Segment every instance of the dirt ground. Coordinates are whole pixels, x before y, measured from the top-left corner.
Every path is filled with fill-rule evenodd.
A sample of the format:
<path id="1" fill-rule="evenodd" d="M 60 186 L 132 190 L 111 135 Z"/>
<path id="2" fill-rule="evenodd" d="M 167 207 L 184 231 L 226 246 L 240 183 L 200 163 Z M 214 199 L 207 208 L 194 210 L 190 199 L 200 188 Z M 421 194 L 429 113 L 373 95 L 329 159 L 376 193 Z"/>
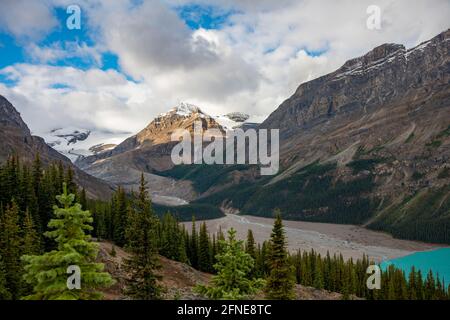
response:
<path id="1" fill-rule="evenodd" d="M 160 283 L 163 287 L 163 299 L 172 300 L 201 300 L 206 299 L 194 292 L 194 288 L 198 284 L 206 285 L 210 282 L 212 275 L 210 274 L 198 271 L 185 264 L 168 259 L 164 257 L 160 257 L 161 268 L 159 274 L 163 277 Z M 103 291 L 105 300 L 125 300 L 129 298 L 124 295 L 123 290 L 125 287 L 125 279 L 126 275 L 122 268 L 124 258 L 129 258 L 129 254 L 119 247 L 114 246 L 115 256 L 111 255 L 113 244 L 104 240 L 99 243 L 99 262 L 105 263 L 105 271 L 109 272 L 116 282 L 113 286 Z M 334 292 L 296 285 L 295 292 L 298 300 L 340 300 L 342 295 Z M 261 292 L 252 299 L 259 300 L 264 300 L 264 293 Z"/>

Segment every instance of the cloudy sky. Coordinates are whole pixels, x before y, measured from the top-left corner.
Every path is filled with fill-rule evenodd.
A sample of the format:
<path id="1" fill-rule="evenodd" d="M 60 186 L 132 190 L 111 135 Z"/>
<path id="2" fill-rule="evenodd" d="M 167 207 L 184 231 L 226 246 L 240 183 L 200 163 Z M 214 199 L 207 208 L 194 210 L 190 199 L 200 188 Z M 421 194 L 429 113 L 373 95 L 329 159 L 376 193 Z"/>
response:
<path id="1" fill-rule="evenodd" d="M 378 45 L 388 42 L 403 43 L 409 48 L 434 36 L 450 27 L 450 1 L 446 0 L 328 0 L 196 0 L 113 0 L 0 0 L 0 94 L 5 96 L 14 104 L 35 134 L 66 126 L 115 131 L 138 132 L 156 115 L 167 110 L 182 100 L 195 104 L 214 116 L 237 110 L 248 113 L 256 119 L 262 119 L 269 114 L 302 83 L 334 70 L 348 59 L 361 55 Z M 81 9 L 81 29 L 69 30 L 66 25 L 68 5 L 77 4 Z M 381 9 L 381 30 L 371 30 L 366 27 L 368 5 L 378 5 Z"/>

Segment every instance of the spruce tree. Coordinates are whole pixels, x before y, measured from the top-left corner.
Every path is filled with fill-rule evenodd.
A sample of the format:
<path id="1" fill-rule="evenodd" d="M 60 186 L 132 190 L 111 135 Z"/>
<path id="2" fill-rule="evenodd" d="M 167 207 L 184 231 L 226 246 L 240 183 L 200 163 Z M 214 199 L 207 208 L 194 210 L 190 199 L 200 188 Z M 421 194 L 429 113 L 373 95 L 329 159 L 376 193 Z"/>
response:
<path id="1" fill-rule="evenodd" d="M 409 300 L 417 300 L 416 285 L 416 274 L 415 267 L 413 266 L 409 275 L 408 282 Z"/>
<path id="2" fill-rule="evenodd" d="M 140 185 L 139 194 L 135 202 L 136 211 L 130 211 L 129 223 L 126 232 L 126 237 L 131 257 L 125 260 L 124 268 L 128 273 L 127 286 L 125 293 L 130 297 L 142 300 L 152 300 L 160 298 L 162 288 L 157 282 L 162 278 L 155 273 L 160 267 L 157 245 L 155 234 L 157 229 L 157 220 L 151 207 L 151 203 L 146 188 L 146 182 L 142 173 Z"/>
<path id="3" fill-rule="evenodd" d="M 200 229 L 199 237 L 198 256 L 198 267 L 200 271 L 209 272 L 211 271 L 211 251 L 208 234 L 206 224 L 202 222 Z"/>
<path id="4" fill-rule="evenodd" d="M 323 289 L 324 287 L 324 283 L 322 266 L 322 262 L 319 255 L 319 258 L 316 263 L 314 273 L 314 281 L 313 286 L 318 289 Z"/>
<path id="5" fill-rule="evenodd" d="M 212 277 L 211 286 L 197 286 L 196 291 L 211 299 L 227 299 L 231 300 L 246 299 L 259 291 L 263 286 L 265 282 L 261 279 L 250 279 L 248 276 L 249 271 L 252 269 L 254 262 L 252 257 L 244 251 L 243 242 L 235 239 L 236 232 L 233 228 L 228 231 L 228 241 L 220 240 L 222 251 L 216 257 L 218 262 L 213 266 L 218 273 Z"/>
<path id="6" fill-rule="evenodd" d="M 273 300 L 287 300 L 295 298 L 294 290 L 294 274 L 292 266 L 288 258 L 288 254 L 286 248 L 285 236 L 281 216 L 279 212 L 277 212 L 275 221 L 270 240 L 269 257 L 268 261 L 269 265 L 269 275 L 265 289 L 266 297 Z"/>
<path id="7" fill-rule="evenodd" d="M 7 207 L 0 219 L 0 255 L 2 256 L 3 264 L 5 271 L 6 285 L 11 295 L 12 299 L 16 300 L 22 295 L 23 283 L 21 276 L 23 271 L 20 261 L 21 247 L 21 239 L 19 223 L 19 210 L 17 205 L 14 200 L 11 205 Z"/>
<path id="8" fill-rule="evenodd" d="M 256 259 L 256 255 L 255 242 L 252 230 L 250 229 L 248 229 L 246 245 L 246 252 L 254 259 Z"/>
<path id="9" fill-rule="evenodd" d="M 5 265 L 4 265 L 2 256 L 0 254 L 0 300 L 11 300 L 12 298 L 12 296 L 7 287 L 6 272 Z"/>
<path id="10" fill-rule="evenodd" d="M 82 207 L 83 210 L 87 210 L 88 209 L 87 206 L 87 199 L 86 192 L 85 188 L 83 188 L 80 194 L 80 200 L 79 202 Z"/>
<path id="11" fill-rule="evenodd" d="M 28 210 L 26 210 L 23 223 L 22 224 L 22 248 L 21 253 L 24 254 L 31 255 L 40 253 L 41 249 L 41 240 L 37 232 L 31 215 Z"/>
<path id="12" fill-rule="evenodd" d="M 189 247 L 190 255 L 189 259 L 192 267 L 197 269 L 198 267 L 198 234 L 196 230 L 196 223 L 195 216 L 193 216 L 192 219 L 192 228 Z"/>
<path id="13" fill-rule="evenodd" d="M 114 242 L 121 246 L 125 246 L 125 231 L 127 224 L 128 207 L 125 192 L 123 188 L 119 187 L 116 193 L 114 198 L 112 223 L 113 227 L 113 238 Z"/>
<path id="14" fill-rule="evenodd" d="M 67 189 L 68 193 L 75 194 L 76 196 L 78 189 L 77 191 L 77 186 L 74 181 L 74 173 L 72 167 L 69 166 L 66 171 L 66 174 L 64 180 L 67 186 Z"/>
<path id="15" fill-rule="evenodd" d="M 247 253 L 252 257 L 255 262 L 253 268 L 250 270 L 249 275 L 251 277 L 255 276 L 257 273 L 257 265 L 256 260 L 257 262 L 256 246 L 252 230 L 250 229 L 249 228 L 247 235 L 246 245 L 245 247 L 246 253 Z"/>
<path id="16" fill-rule="evenodd" d="M 103 271 L 104 265 L 96 262 L 98 246 L 90 240 L 90 236 L 85 233 L 91 230 L 92 217 L 89 211 L 83 211 L 78 203 L 73 204 L 75 196 L 67 193 L 67 187 L 64 183 L 63 194 L 56 197 L 62 207 L 54 206 L 54 217 L 47 226 L 52 230 L 45 233 L 46 237 L 54 240 L 57 244 L 57 248 L 42 255 L 26 255 L 21 258 L 26 263 L 24 279 L 33 286 L 34 293 L 24 298 L 36 300 L 84 300 L 99 299 L 103 296 L 97 289 L 110 286 L 113 282 L 111 276 Z M 67 284 L 68 276 L 67 272 L 69 266 L 78 266 L 81 271 L 81 289 L 69 289 Z"/>

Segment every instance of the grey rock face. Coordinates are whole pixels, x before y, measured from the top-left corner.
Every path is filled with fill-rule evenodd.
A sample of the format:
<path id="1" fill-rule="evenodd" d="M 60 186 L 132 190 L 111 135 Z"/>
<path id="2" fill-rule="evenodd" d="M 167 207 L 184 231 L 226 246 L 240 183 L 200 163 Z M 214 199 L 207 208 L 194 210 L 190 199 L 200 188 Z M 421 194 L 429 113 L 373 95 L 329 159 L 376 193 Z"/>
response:
<path id="1" fill-rule="evenodd" d="M 251 117 L 247 114 L 239 112 L 234 112 L 224 115 L 231 120 L 235 121 L 236 122 L 244 122 L 250 118 Z"/>
<path id="2" fill-rule="evenodd" d="M 279 106 L 262 124 L 261 128 L 280 128 L 281 136 L 287 138 L 302 128 L 307 128 L 328 120 L 340 114 L 378 106 L 399 100 L 415 89 L 426 87 L 431 91 L 448 84 L 450 80 L 450 29 L 428 41 L 407 51 L 403 45 L 393 44 L 385 44 L 380 46 L 363 56 L 348 61 L 339 69 L 332 73 L 301 85 L 293 95 Z"/>
<path id="3" fill-rule="evenodd" d="M 27 126 L 20 116 L 20 114 L 6 98 L 0 95 L 0 122 L 2 126 L 6 126 L 17 127 L 21 129 L 25 135 L 30 135 L 30 132 Z"/>

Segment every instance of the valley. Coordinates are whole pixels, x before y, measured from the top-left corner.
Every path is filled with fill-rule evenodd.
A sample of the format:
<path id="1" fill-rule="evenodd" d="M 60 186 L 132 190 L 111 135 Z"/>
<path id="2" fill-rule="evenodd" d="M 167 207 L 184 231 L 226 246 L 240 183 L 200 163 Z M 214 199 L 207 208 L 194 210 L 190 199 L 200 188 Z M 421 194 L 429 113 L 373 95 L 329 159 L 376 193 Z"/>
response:
<path id="1" fill-rule="evenodd" d="M 0 0 L 0 303 L 7 300 L 127 300 L 144 300 L 143 307 L 157 315 L 214 319 L 223 315 L 280 318 L 279 311 L 303 315 L 306 304 L 289 300 L 365 300 L 363 308 L 388 300 L 450 300 L 450 45 L 450 0 L 423 1 L 384 0 L 374 4 L 368 1 L 283 1 L 123 0 L 117 1 L 85 0 L 73 5 L 60 0 Z M 336 317 L 341 304 L 329 308 L 314 304 L 312 315 L 330 311 Z M 177 300 L 169 303 L 148 303 L 153 300 Z"/>
<path id="2" fill-rule="evenodd" d="M 218 209 L 224 207 L 242 214 L 270 217 L 274 209 L 280 209 L 284 220 L 360 225 L 372 230 L 388 232 L 396 238 L 446 244 L 450 244 L 450 179 L 449 170 L 450 148 L 450 109 L 449 70 L 450 30 L 446 30 L 428 41 L 408 50 L 404 45 L 388 43 L 376 47 L 362 56 L 349 60 L 333 72 L 304 83 L 260 124 L 256 125 L 248 114 L 230 113 L 225 116 L 211 116 L 195 105 L 182 103 L 154 118 L 147 126 L 112 149 L 77 159 L 74 164 L 87 173 L 114 185 L 121 185 L 128 190 L 137 188 L 142 171 L 156 204 L 183 207 L 182 221 L 199 214 L 185 203 L 207 206 L 216 213 L 208 217 L 208 211 L 202 211 L 202 217 L 217 218 Z M 170 155 L 176 144 L 170 139 L 175 130 L 187 130 L 195 138 L 195 122 L 201 122 L 201 130 L 218 129 L 223 133 L 226 129 L 255 127 L 259 130 L 279 130 L 279 173 L 272 176 L 262 176 L 258 165 L 174 165 Z"/>
<path id="3" fill-rule="evenodd" d="M 369 230 L 359 226 L 338 224 L 295 221 L 284 221 L 289 252 L 295 252 L 300 249 L 308 251 L 312 249 L 324 256 L 329 251 L 331 255 L 341 253 L 346 260 L 351 258 L 356 259 L 360 259 L 365 255 L 376 262 L 380 262 L 389 259 L 405 256 L 415 252 L 432 250 L 443 246 L 414 241 L 396 239 L 386 233 Z M 207 227 L 210 232 L 216 232 L 221 228 L 224 233 L 231 228 L 237 229 L 237 235 L 239 239 L 245 240 L 248 229 L 251 229 L 257 243 L 261 243 L 269 238 L 272 230 L 274 219 L 268 218 L 244 215 L 243 216 L 227 213 L 225 217 L 217 219 L 204 221 L 206 223 Z M 184 222 L 185 227 L 190 231 L 192 222 Z M 203 221 L 196 221 L 199 226 Z"/>

